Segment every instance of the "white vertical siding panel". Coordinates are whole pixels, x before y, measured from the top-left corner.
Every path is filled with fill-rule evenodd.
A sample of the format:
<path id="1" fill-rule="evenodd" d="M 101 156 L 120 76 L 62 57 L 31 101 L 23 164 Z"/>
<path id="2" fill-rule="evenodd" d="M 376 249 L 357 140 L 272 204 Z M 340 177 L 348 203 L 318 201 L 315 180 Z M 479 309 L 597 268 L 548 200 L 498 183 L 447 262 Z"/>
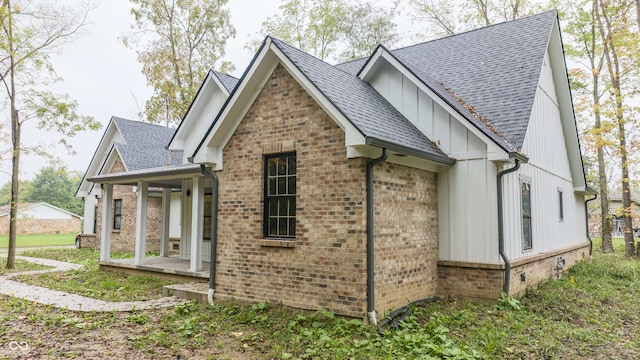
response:
<path id="1" fill-rule="evenodd" d="M 387 70 L 388 66 L 386 62 L 383 64 L 381 64 L 379 69 L 371 79 L 370 84 L 374 89 L 384 97 L 387 99 L 389 91 L 388 87 L 389 82 Z"/>
<path id="2" fill-rule="evenodd" d="M 439 141 L 442 150 L 446 152 L 446 153 L 450 152 L 451 147 L 450 144 L 450 131 L 451 131 L 448 112 L 438 105 L 434 103 L 434 128 L 433 141 Z"/>
<path id="3" fill-rule="evenodd" d="M 451 131 L 451 142 L 450 146 L 452 151 L 456 153 L 467 152 L 468 150 L 467 129 L 459 122 L 450 116 L 449 115 L 449 120 Z"/>
<path id="4" fill-rule="evenodd" d="M 530 178 L 531 184 L 532 236 L 533 248 L 524 252 L 522 248 L 520 194 L 519 180 L 517 184 L 510 183 L 508 192 L 511 198 L 508 205 L 505 195 L 505 216 L 508 229 L 505 233 L 507 252 L 512 260 L 578 244 L 587 238 L 580 234 L 585 234 L 584 208 L 579 201 L 580 196 L 573 195 L 573 186 L 570 182 L 535 166 L 524 163 L 518 173 Z M 559 205 L 558 188 L 563 189 L 564 201 L 564 219 L 560 221 L 559 212 Z"/>
<path id="5" fill-rule="evenodd" d="M 469 152 L 479 152 L 486 153 L 487 151 L 487 144 L 485 143 L 476 136 L 471 133 L 467 131 L 467 140 L 468 142 L 467 147 Z"/>
<path id="6" fill-rule="evenodd" d="M 428 137 L 432 138 L 434 133 L 434 127 L 433 100 L 423 92 L 419 90 L 418 95 L 418 128 L 425 132 Z"/>
<path id="7" fill-rule="evenodd" d="M 489 258 L 486 247 L 487 239 L 483 239 L 487 225 L 488 216 L 487 205 L 487 179 L 485 159 L 467 160 L 467 190 L 466 202 L 463 211 L 466 211 L 466 239 L 468 251 L 467 257 L 469 261 L 478 262 L 487 262 Z"/>
<path id="8" fill-rule="evenodd" d="M 561 121 L 560 111 L 555 93 L 553 79 L 550 67 L 548 65 L 543 67 L 532 110 L 531 118 L 523 146 L 523 152 L 529 156 L 530 163 L 557 174 L 567 179 L 571 179 L 571 175 L 569 163 Z"/>
<path id="9" fill-rule="evenodd" d="M 498 170 L 495 164 L 485 159 L 484 161 L 486 172 L 486 182 L 485 186 L 486 198 L 485 208 L 482 210 L 486 217 L 486 224 L 484 236 L 485 249 L 486 258 L 488 263 L 498 263 L 500 258 L 498 252 L 497 209 L 497 186 L 496 179 Z"/>
<path id="10" fill-rule="evenodd" d="M 450 232 L 452 213 L 450 202 L 449 169 L 444 169 L 438 173 L 438 213 L 439 259 L 448 260 L 452 259 L 451 249 Z"/>
<path id="11" fill-rule="evenodd" d="M 388 93 L 386 97 L 391 104 L 398 109 L 402 109 L 403 103 L 403 75 L 398 70 L 393 67 L 389 66 L 387 71 L 388 77 Z"/>
<path id="12" fill-rule="evenodd" d="M 402 113 L 415 125 L 418 121 L 418 90 L 417 86 L 413 84 L 410 80 L 403 76 L 402 102 L 403 106 L 402 109 Z"/>
<path id="13" fill-rule="evenodd" d="M 450 221 L 452 222 L 451 231 L 451 237 L 452 255 L 455 260 L 469 260 L 467 247 L 468 243 L 467 234 L 468 218 L 466 208 L 468 203 L 469 197 L 467 185 L 468 173 L 468 161 L 459 161 L 450 169 L 451 183 L 451 216 Z"/>

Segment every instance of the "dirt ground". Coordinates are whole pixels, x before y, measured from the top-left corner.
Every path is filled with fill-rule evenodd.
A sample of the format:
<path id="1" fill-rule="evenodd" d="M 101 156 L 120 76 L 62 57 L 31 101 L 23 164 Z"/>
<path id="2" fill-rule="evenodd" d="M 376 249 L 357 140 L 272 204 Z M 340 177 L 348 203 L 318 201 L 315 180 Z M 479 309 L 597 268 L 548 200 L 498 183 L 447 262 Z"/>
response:
<path id="1" fill-rule="evenodd" d="M 132 313 L 84 314 L 55 309 L 35 304 L 28 304 L 24 312 L 29 314 L 2 314 L 0 328 L 0 359 L 176 359 L 259 359 L 263 357 L 255 353 L 238 338 L 232 335 L 213 337 L 201 340 L 201 345 L 196 347 L 191 346 L 168 348 L 162 345 L 137 348 L 135 339 L 146 335 L 160 324 L 153 323 L 159 321 L 163 314 L 173 309 L 156 309 L 143 311 L 151 319 L 144 325 L 129 323 L 126 318 Z M 0 304 L 8 299 L 0 296 Z M 7 306 L 1 306 L 5 311 Z"/>

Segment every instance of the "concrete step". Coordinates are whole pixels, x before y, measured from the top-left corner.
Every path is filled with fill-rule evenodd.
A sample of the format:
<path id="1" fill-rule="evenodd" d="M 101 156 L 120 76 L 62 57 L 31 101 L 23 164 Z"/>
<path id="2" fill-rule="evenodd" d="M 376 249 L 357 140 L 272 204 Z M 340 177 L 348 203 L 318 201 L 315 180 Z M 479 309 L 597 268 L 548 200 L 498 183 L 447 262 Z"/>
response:
<path id="1" fill-rule="evenodd" d="M 162 290 L 163 296 L 174 296 L 178 298 L 193 300 L 201 304 L 208 304 L 207 298 L 209 286 L 208 282 L 191 282 L 187 283 L 175 284 L 163 286 Z"/>

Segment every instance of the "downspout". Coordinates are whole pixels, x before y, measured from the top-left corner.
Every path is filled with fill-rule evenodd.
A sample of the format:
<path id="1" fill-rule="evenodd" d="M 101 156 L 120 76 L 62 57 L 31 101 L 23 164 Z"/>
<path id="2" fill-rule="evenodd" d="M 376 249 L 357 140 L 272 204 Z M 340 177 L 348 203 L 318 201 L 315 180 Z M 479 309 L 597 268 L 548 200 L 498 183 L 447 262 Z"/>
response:
<path id="1" fill-rule="evenodd" d="M 595 193 L 593 198 L 592 198 L 585 200 L 585 212 L 586 230 L 587 238 L 590 244 L 590 247 L 589 252 L 590 258 L 592 257 L 593 249 L 593 242 L 589 234 L 589 227 L 588 208 L 588 204 L 589 202 L 597 199 L 599 194 Z"/>
<path id="2" fill-rule="evenodd" d="M 367 316 L 370 323 L 377 326 L 377 322 L 375 310 L 375 301 L 374 297 L 375 293 L 374 270 L 374 213 L 373 190 L 373 169 L 376 164 L 384 162 L 388 157 L 388 151 L 386 148 L 382 148 L 382 154 L 380 157 L 367 161 L 366 166 L 366 211 L 367 249 Z"/>
<path id="3" fill-rule="evenodd" d="M 520 161 L 516 157 L 514 166 L 508 169 L 502 171 L 497 174 L 497 190 L 498 212 L 498 231 L 499 253 L 505 264 L 505 271 L 503 287 L 503 292 L 509 296 L 511 263 L 504 250 L 504 231 L 503 227 L 504 225 L 503 212 L 502 177 L 507 174 L 518 170 L 520 166 Z"/>
<path id="4" fill-rule="evenodd" d="M 209 305 L 213 305 L 214 303 L 213 299 L 215 290 L 217 254 L 217 235 L 218 213 L 218 178 L 216 174 L 208 169 L 202 163 L 200 167 L 202 174 L 212 179 L 212 194 L 211 215 L 212 213 L 211 222 L 211 232 L 210 236 L 211 240 L 210 253 L 210 267 L 209 288 L 207 297 Z"/>

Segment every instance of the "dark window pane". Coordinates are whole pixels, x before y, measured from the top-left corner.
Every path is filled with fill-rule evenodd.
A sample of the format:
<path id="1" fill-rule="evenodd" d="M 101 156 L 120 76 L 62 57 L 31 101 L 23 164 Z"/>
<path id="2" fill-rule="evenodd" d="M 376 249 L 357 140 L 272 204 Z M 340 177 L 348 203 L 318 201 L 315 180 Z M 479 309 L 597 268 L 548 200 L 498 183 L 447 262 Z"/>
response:
<path id="1" fill-rule="evenodd" d="M 296 178 L 295 176 L 292 176 L 288 177 L 288 186 L 287 193 L 290 194 L 296 194 Z"/>
<path id="2" fill-rule="evenodd" d="M 278 221 L 278 235 L 287 235 L 288 229 L 287 218 L 279 218 Z"/>
<path id="3" fill-rule="evenodd" d="M 277 180 L 277 194 L 280 195 L 286 194 L 286 177 L 279 177 Z"/>
<path id="4" fill-rule="evenodd" d="M 531 228 L 531 218 L 523 218 L 523 245 L 525 249 L 529 249 L 532 247 Z"/>
<path id="5" fill-rule="evenodd" d="M 293 175 L 297 174 L 296 173 L 296 157 L 294 156 L 292 156 L 288 158 L 288 174 Z"/>
<path id="6" fill-rule="evenodd" d="M 283 199 L 279 199 L 279 204 L 278 215 L 281 216 L 288 216 L 288 209 L 289 199 L 285 198 L 281 198 Z"/>
<path id="7" fill-rule="evenodd" d="M 276 194 L 276 178 L 274 177 L 272 177 L 268 179 L 268 195 L 272 195 Z"/>
<path id="8" fill-rule="evenodd" d="M 289 218 L 289 231 L 288 235 L 290 236 L 294 236 L 295 234 L 295 225 L 296 221 L 295 218 Z"/>
<path id="9" fill-rule="evenodd" d="M 272 216 L 277 216 L 278 214 L 278 200 L 277 198 L 273 198 L 269 200 L 269 215 Z"/>
<path id="10" fill-rule="evenodd" d="M 295 197 L 291 197 L 293 198 L 290 198 L 289 209 L 289 216 L 294 217 L 296 216 L 296 201 Z"/>
<path id="11" fill-rule="evenodd" d="M 278 158 L 278 175 L 286 175 L 287 171 L 287 164 L 285 160 L 286 159 Z"/>
<path id="12" fill-rule="evenodd" d="M 277 236 L 277 218 L 270 218 L 269 220 L 269 224 L 268 235 L 271 236 Z"/>
<path id="13" fill-rule="evenodd" d="M 278 159 L 276 158 L 272 158 L 268 160 L 268 175 L 272 176 L 276 174 L 276 171 Z"/>

